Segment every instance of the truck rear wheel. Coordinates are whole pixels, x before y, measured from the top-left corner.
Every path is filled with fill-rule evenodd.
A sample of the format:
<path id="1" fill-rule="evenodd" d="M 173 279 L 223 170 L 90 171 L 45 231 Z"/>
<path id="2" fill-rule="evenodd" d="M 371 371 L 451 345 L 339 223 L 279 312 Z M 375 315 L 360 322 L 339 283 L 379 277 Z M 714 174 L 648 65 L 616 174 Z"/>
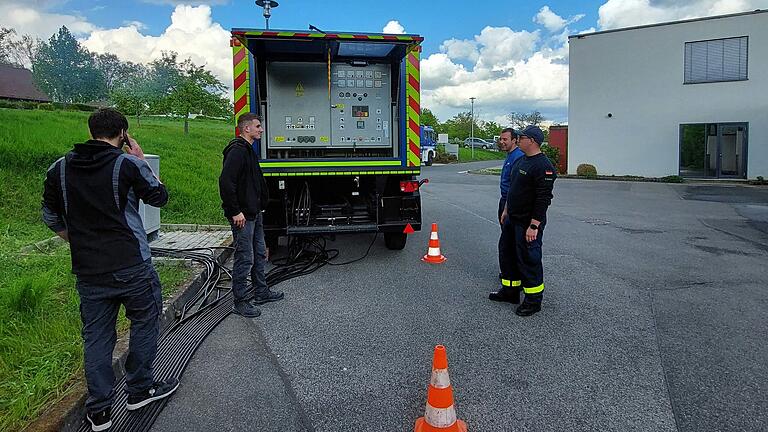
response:
<path id="1" fill-rule="evenodd" d="M 401 250 L 405 247 L 407 240 L 407 235 L 404 233 L 384 233 L 384 238 L 386 247 L 391 250 Z"/>
<path id="2" fill-rule="evenodd" d="M 433 152 L 429 152 L 427 156 L 427 160 L 425 163 L 426 166 L 433 166 L 434 154 Z"/>

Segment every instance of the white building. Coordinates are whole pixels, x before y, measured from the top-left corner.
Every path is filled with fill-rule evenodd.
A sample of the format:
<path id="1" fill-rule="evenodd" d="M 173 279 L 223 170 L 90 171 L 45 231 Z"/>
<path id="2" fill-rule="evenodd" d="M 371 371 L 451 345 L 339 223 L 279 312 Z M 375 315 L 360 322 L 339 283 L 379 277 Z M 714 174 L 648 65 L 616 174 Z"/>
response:
<path id="1" fill-rule="evenodd" d="M 740 178 L 768 177 L 768 9 L 751 12 L 577 35 L 570 38 L 570 62 L 568 171 L 574 174 L 579 163 L 595 164 L 599 174 L 655 176 L 679 175 L 690 177 Z"/>

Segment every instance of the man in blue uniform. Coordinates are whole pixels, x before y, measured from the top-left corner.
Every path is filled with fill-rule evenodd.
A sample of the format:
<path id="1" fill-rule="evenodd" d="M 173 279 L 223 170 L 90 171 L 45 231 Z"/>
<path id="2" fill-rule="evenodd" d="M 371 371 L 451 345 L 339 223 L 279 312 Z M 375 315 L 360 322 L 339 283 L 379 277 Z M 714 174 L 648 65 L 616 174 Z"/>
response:
<path id="1" fill-rule="evenodd" d="M 509 257 L 512 252 L 509 247 L 515 245 L 511 237 L 512 231 L 505 228 L 505 224 L 501 223 L 501 216 L 506 205 L 507 193 L 509 189 L 511 171 L 514 164 L 518 159 L 524 156 L 523 152 L 517 145 L 518 133 L 511 128 L 504 128 L 500 134 L 499 143 L 501 150 L 508 153 L 502 169 L 500 181 L 500 190 L 501 194 L 499 202 L 497 218 L 500 222 L 501 230 L 501 234 L 499 239 L 498 248 L 500 271 L 500 277 L 502 285 L 501 292 L 506 288 L 519 287 L 521 282 L 519 277 L 512 274 L 514 270 L 508 263 L 510 262 Z M 499 291 L 489 294 L 490 300 L 497 300 L 499 296 Z M 519 303 L 518 299 L 515 303 Z"/>
<path id="2" fill-rule="evenodd" d="M 518 146 L 526 155 L 516 162 L 510 174 L 510 183 L 505 207 L 500 218 L 503 225 L 510 231 L 512 242 L 510 246 L 511 253 L 505 263 L 509 268 L 510 275 L 513 279 L 519 276 L 520 286 L 503 286 L 500 291 L 491 294 L 491 299 L 498 301 L 518 302 L 521 289 L 525 294 L 525 299 L 516 310 L 518 316 L 529 316 L 541 310 L 544 288 L 542 258 L 542 240 L 546 219 L 546 213 L 553 196 L 552 192 L 556 174 L 555 168 L 540 148 L 544 138 L 543 132 L 537 126 L 529 126 L 519 133 Z"/>

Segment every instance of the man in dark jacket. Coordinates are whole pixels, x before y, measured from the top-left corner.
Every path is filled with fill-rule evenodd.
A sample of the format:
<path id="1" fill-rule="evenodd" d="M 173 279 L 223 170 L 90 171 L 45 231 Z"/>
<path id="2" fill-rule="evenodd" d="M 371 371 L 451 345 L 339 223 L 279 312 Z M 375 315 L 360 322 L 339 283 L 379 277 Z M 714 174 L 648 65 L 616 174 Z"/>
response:
<path id="1" fill-rule="evenodd" d="M 515 311 L 518 316 L 529 316 L 540 311 L 544 288 L 542 257 L 542 239 L 546 221 L 546 212 L 553 197 L 552 191 L 556 177 L 556 171 L 546 155 L 541 152 L 540 147 L 544 138 L 543 132 L 537 126 L 527 126 L 520 134 L 518 145 L 525 155 L 516 162 L 510 174 L 510 182 L 506 205 L 502 213 L 501 221 L 512 234 L 512 244 L 510 248 L 513 252 L 508 258 L 508 266 L 516 278 L 520 277 L 521 287 L 505 287 L 489 296 L 491 300 L 515 303 L 519 302 L 520 288 L 525 294 L 525 299 Z"/>
<path id="2" fill-rule="evenodd" d="M 90 116 L 88 122 L 92 139 L 79 145 L 49 167 L 44 184 L 42 214 L 47 226 L 70 244 L 71 260 L 81 304 L 82 334 L 84 342 L 84 365 L 89 394 L 86 402 L 87 416 L 93 431 L 102 431 L 111 427 L 111 409 L 115 396 L 112 357 L 116 339 L 115 325 L 120 305 L 124 305 L 127 318 L 131 321 L 129 351 L 125 364 L 126 374 L 127 410 L 134 410 L 168 396 L 176 390 L 179 380 L 154 381 L 153 366 L 156 355 L 160 313 L 162 309 L 160 280 L 153 266 L 146 233 L 138 212 L 139 200 L 156 207 L 166 205 L 168 198 L 166 188 L 152 172 L 138 143 L 127 135 L 128 121 L 122 114 L 112 109 L 101 109 Z"/>
<path id="3" fill-rule="evenodd" d="M 224 157 L 223 166 L 219 181 L 219 186 L 223 210 L 230 223 L 233 234 L 234 260 L 232 278 L 232 290 L 234 297 L 234 312 L 250 318 L 259 316 L 261 312 L 256 305 L 281 300 L 284 293 L 270 290 L 266 281 L 265 268 L 267 259 L 263 227 L 263 212 L 266 208 L 268 200 L 268 190 L 259 163 L 258 157 L 252 145 L 255 140 L 260 139 L 263 132 L 260 116 L 250 113 L 245 113 L 238 118 L 239 136 L 231 141 L 223 151 Z M 247 278 L 250 273 L 253 289 L 248 288 Z"/>

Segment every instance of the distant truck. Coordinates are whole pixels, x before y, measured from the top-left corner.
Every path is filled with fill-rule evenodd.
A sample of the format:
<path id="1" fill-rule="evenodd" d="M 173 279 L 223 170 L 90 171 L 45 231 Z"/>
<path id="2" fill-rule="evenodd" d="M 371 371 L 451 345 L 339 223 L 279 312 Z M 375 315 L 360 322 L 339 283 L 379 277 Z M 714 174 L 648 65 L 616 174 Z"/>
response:
<path id="1" fill-rule="evenodd" d="M 431 126 L 422 125 L 420 134 L 421 140 L 421 154 L 422 162 L 427 166 L 431 166 L 433 163 L 437 155 L 437 134 Z"/>
<path id="2" fill-rule="evenodd" d="M 265 131 L 261 140 L 254 144 L 271 195 L 264 217 L 265 236 L 268 244 L 275 244 L 280 235 L 291 236 L 348 233 L 382 232 L 388 249 L 404 249 L 409 232 L 421 230 L 422 221 L 419 174 L 422 157 L 420 147 L 420 95 L 419 72 L 422 37 L 416 35 L 250 29 L 236 28 L 230 32 L 233 57 L 235 118 L 248 111 L 262 115 Z"/>

